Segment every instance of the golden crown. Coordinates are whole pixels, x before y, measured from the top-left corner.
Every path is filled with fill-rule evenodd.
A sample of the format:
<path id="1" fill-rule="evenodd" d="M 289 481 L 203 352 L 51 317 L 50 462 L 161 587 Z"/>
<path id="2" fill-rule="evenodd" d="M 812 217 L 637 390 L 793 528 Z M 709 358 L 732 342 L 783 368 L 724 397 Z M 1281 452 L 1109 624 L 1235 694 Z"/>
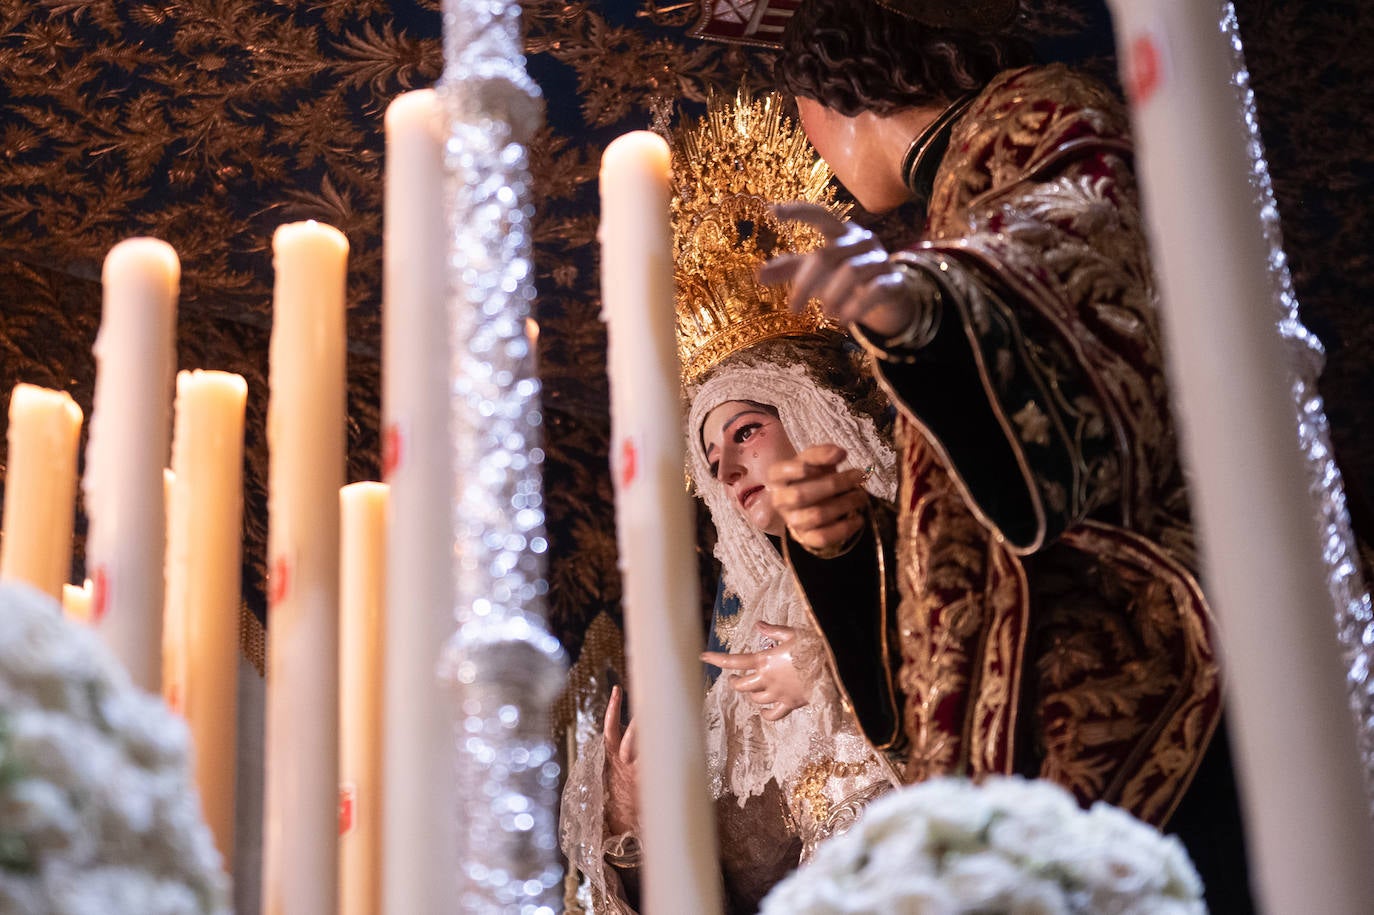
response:
<path id="1" fill-rule="evenodd" d="M 713 97 L 702 120 L 677 131 L 672 144 L 675 191 L 671 209 L 675 233 L 677 337 L 684 382 L 691 383 L 728 356 L 762 340 L 781 336 L 813 334 L 829 324 L 814 301 L 800 314 L 789 310 L 786 288 L 760 285 L 755 276 L 758 266 L 779 253 L 814 250 L 825 241 L 818 231 L 801 223 L 779 220 L 771 213 L 771 204 L 796 200 L 827 206 L 839 219 L 847 216 L 849 205 L 837 203 L 830 169 L 817 155 L 799 126 L 783 114 L 781 97 L 771 94 L 752 99 L 743 89 L 731 101 Z"/>

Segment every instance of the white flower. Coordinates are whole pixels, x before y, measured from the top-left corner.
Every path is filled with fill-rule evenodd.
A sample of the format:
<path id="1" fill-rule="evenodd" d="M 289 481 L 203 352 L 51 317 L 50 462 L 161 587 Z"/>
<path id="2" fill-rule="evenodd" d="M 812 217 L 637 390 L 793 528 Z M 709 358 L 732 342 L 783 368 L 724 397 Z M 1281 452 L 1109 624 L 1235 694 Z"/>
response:
<path id="1" fill-rule="evenodd" d="M 1070 915 L 1070 904 L 1064 889 L 1058 884 L 1050 880 L 1029 878 L 1024 880 L 1012 890 L 1006 909 L 1007 915 Z"/>
<path id="2" fill-rule="evenodd" d="M 0 742 L 0 912 L 41 915 L 228 915 L 228 884 L 208 830 L 203 823 L 189 769 L 186 726 L 156 698 L 137 692 L 93 635 L 64 620 L 59 606 L 45 595 L 26 587 L 7 585 L 0 590 Z"/>
<path id="3" fill-rule="evenodd" d="M 1105 803 L 1083 812 L 1066 790 L 1048 783 L 1014 778 L 992 778 L 977 786 L 960 779 L 937 779 L 880 797 L 848 833 L 823 842 L 812 861 L 777 886 L 763 902 L 763 915 L 829 915 L 876 912 L 964 915 L 993 912 L 1011 915 L 1205 915 L 1199 880 L 1181 844 Z"/>
<path id="4" fill-rule="evenodd" d="M 985 851 L 976 854 L 954 856 L 946 862 L 943 881 L 950 889 L 962 908 L 966 910 L 978 910 L 1004 907 L 1015 889 L 1024 878 L 1023 872 L 1011 861 L 994 852 Z"/>

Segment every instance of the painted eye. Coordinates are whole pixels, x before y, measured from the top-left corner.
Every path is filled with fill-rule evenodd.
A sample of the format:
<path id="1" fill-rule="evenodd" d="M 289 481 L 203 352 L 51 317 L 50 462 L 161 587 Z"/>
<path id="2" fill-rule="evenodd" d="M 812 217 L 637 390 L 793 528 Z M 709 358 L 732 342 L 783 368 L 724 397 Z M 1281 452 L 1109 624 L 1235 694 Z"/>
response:
<path id="1" fill-rule="evenodd" d="M 737 429 L 734 435 L 734 441 L 738 444 L 742 444 L 750 439 L 761 427 L 762 423 L 749 423 Z"/>

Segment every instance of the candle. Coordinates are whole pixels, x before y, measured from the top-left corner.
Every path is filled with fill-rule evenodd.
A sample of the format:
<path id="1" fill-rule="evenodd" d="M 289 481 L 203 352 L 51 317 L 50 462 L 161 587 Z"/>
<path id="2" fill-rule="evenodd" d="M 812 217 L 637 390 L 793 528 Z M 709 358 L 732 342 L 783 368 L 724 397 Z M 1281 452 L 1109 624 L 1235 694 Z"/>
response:
<path id="1" fill-rule="evenodd" d="M 612 418 L 612 457 L 631 696 L 640 743 L 638 768 L 646 912 L 720 912 L 721 905 L 714 825 L 707 786 L 703 745 L 699 615 L 692 506 L 683 485 L 684 446 L 679 367 L 675 345 L 669 151 L 661 136 L 641 131 L 622 136 L 609 145 L 600 164 L 603 310 L 608 325 Z"/>
<path id="2" fill-rule="evenodd" d="M 432 89 L 399 95 L 387 109 L 383 269 L 383 465 L 389 493 L 383 735 L 385 779 L 383 806 L 383 899 L 387 912 L 438 912 L 449 906 L 456 889 L 457 838 L 452 815 L 455 810 L 452 697 L 437 674 L 440 651 L 454 630 L 453 541 L 448 494 L 453 485 L 449 414 L 449 359 L 445 269 L 448 231 L 442 199 L 444 123 L 440 101 Z"/>
<path id="3" fill-rule="evenodd" d="M 67 393 L 21 383 L 14 388 L 8 412 L 8 464 L 5 475 L 3 519 L 3 539 L 0 543 L 0 579 L 23 581 L 59 599 L 70 574 L 78 445 L 83 413 Z"/>
<path id="4" fill-rule="evenodd" d="M 387 485 L 361 481 L 340 489 L 341 533 L 340 703 L 339 894 L 341 915 L 378 915 L 381 911 L 381 846 L 383 658 L 385 638 Z"/>
<path id="5" fill-rule="evenodd" d="M 175 472 L 170 468 L 163 468 L 164 521 L 167 534 L 166 551 L 164 559 L 164 607 L 162 623 L 162 649 L 161 658 L 162 696 L 168 707 L 179 714 L 183 712 L 180 699 L 186 680 L 187 657 L 184 612 L 179 604 L 174 610 L 169 594 L 172 556 L 176 547 L 173 542 L 173 519 L 176 514 L 175 499 Z"/>
<path id="6" fill-rule="evenodd" d="M 180 267 L 176 253 L 167 243 L 147 237 L 122 241 L 111 249 L 104 262 L 102 323 L 94 347 L 96 374 L 85 472 L 82 485 L 87 516 L 86 569 L 92 584 L 92 619 L 99 634 L 139 687 L 156 693 L 161 687 L 160 665 L 165 523 L 162 471 L 168 458 L 171 392 L 175 358 L 175 326 Z"/>
<path id="7" fill-rule="evenodd" d="M 241 585 L 242 475 L 246 382 L 240 375 L 196 370 L 180 372 L 177 377 L 170 486 L 166 564 L 166 604 L 164 660 L 164 694 L 174 709 L 184 714 L 194 747 L 194 772 L 204 814 L 227 868 L 232 865 L 234 842 L 237 721 L 238 636 Z"/>
<path id="8" fill-rule="evenodd" d="M 62 603 L 64 615 L 73 620 L 88 625 L 91 621 L 91 603 L 92 591 L 91 584 L 88 579 L 83 585 L 64 584 L 62 590 Z"/>
<path id="9" fill-rule="evenodd" d="M 335 915 L 337 888 L 339 490 L 343 483 L 345 387 L 344 336 L 347 241 L 339 230 L 313 221 L 279 226 L 273 239 L 275 277 L 273 330 L 270 344 L 268 589 L 269 595 L 265 765 L 263 915 Z"/>
<path id="10" fill-rule="evenodd" d="M 1252 879 L 1265 911 L 1282 912 L 1366 913 L 1374 909 L 1374 843 L 1326 582 L 1315 507 L 1308 495 L 1290 389 L 1290 368 L 1275 327 L 1266 247 L 1249 175 L 1248 136 L 1231 78 L 1231 52 L 1220 28 L 1221 2 L 1112 0 L 1114 20 L 1131 94 L 1143 195 L 1160 279 L 1175 398 L 1203 543 L 1207 590 L 1219 615 L 1230 721 L 1247 822 Z"/>

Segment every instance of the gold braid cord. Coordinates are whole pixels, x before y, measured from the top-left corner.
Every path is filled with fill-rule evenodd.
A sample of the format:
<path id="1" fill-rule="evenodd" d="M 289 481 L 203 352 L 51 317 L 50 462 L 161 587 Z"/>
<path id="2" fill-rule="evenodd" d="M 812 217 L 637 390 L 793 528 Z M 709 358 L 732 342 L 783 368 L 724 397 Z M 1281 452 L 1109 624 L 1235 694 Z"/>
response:
<path id="1" fill-rule="evenodd" d="M 783 115 L 781 98 L 769 94 L 752 100 L 742 90 L 732 101 L 713 97 L 704 119 L 673 137 L 673 166 L 676 186 L 672 207 L 675 236 L 677 334 L 684 381 L 690 385 L 726 357 L 759 341 L 780 336 L 815 334 L 827 322 L 814 302 L 800 315 L 788 310 L 786 289 L 761 285 L 754 277 L 759 266 L 777 253 L 813 250 L 824 241 L 819 232 L 803 224 L 778 220 L 770 211 L 774 202 L 803 201 L 825 206 L 842 219 L 850 208 L 836 202 L 831 170 L 815 153 L 798 124 Z"/>

